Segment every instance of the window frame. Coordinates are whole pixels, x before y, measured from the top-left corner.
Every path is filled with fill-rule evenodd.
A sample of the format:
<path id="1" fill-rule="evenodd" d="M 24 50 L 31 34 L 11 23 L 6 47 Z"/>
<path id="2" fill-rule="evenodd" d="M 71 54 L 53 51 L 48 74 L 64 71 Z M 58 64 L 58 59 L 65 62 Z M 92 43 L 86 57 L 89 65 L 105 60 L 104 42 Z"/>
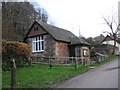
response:
<path id="1" fill-rule="evenodd" d="M 85 57 L 89 57 L 90 55 L 90 53 L 88 49 L 83 49 L 83 56 Z"/>
<path id="2" fill-rule="evenodd" d="M 34 31 L 38 31 L 38 26 L 36 26 L 35 28 L 34 26 Z"/>
<path id="3" fill-rule="evenodd" d="M 44 36 L 43 35 L 41 36 L 37 36 L 32 38 L 32 52 L 43 52 L 44 50 Z"/>

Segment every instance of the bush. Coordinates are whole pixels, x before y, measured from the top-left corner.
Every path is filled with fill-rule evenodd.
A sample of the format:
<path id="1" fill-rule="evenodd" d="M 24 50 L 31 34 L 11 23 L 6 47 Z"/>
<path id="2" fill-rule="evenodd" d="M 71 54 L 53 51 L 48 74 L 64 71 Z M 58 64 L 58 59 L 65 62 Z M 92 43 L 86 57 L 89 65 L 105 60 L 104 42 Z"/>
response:
<path id="1" fill-rule="evenodd" d="M 21 42 L 13 41 L 9 41 L 3 40 L 2 43 L 2 61 L 3 59 L 2 63 L 3 61 L 2 68 L 4 70 L 10 70 L 12 66 L 11 63 L 13 58 L 14 60 L 15 58 L 16 66 L 17 67 L 19 68 L 25 66 L 26 65 L 28 61 L 27 58 L 30 53 L 30 47 L 26 44 Z"/>

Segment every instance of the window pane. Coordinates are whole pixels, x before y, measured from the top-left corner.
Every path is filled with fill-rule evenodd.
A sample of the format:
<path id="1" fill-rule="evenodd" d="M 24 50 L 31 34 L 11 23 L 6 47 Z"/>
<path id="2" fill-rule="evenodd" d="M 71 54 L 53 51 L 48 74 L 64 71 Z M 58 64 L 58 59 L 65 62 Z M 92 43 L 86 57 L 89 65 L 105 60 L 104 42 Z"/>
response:
<path id="1" fill-rule="evenodd" d="M 37 36 L 37 40 L 40 40 L 40 36 Z"/>
<path id="2" fill-rule="evenodd" d="M 38 30 L 38 27 L 36 27 L 36 30 Z"/>
<path id="3" fill-rule="evenodd" d="M 89 56 L 89 51 L 88 50 L 84 50 L 84 54 L 82 55 L 86 56 Z"/>
<path id="4" fill-rule="evenodd" d="M 41 40 L 44 40 L 43 37 L 44 36 L 41 36 Z"/>
<path id="5" fill-rule="evenodd" d="M 35 42 L 33 42 L 32 45 L 32 51 L 35 51 L 34 45 L 35 47 Z"/>
<path id="6" fill-rule="evenodd" d="M 36 41 L 36 40 L 35 36 L 33 39 L 32 37 L 32 41 Z"/>
<path id="7" fill-rule="evenodd" d="M 38 36 L 39 39 L 37 40 L 40 40 L 40 36 Z"/>
<path id="8" fill-rule="evenodd" d="M 37 37 L 35 37 L 36 42 L 37 41 Z"/>
<path id="9" fill-rule="evenodd" d="M 40 40 L 39 43 L 39 50 L 41 50 L 40 47 Z"/>
<path id="10" fill-rule="evenodd" d="M 35 51 L 39 50 L 38 49 L 38 42 L 36 42 L 36 50 Z"/>
<path id="11" fill-rule="evenodd" d="M 34 31 L 36 31 L 36 27 L 34 27 Z"/>
<path id="12" fill-rule="evenodd" d="M 42 50 L 44 50 L 44 41 L 42 41 Z"/>

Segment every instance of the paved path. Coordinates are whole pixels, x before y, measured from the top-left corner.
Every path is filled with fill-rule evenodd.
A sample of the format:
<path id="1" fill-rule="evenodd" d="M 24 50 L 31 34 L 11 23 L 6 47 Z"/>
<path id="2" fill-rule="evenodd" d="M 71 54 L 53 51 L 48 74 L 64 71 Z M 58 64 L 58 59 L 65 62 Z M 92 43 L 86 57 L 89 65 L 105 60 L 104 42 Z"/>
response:
<path id="1" fill-rule="evenodd" d="M 71 79 L 66 81 L 66 82 L 56 88 L 118 88 L 118 59 L 116 59 L 114 60 L 109 62 L 98 67 L 96 67 L 96 68 L 89 71 L 81 75 L 75 77 Z"/>

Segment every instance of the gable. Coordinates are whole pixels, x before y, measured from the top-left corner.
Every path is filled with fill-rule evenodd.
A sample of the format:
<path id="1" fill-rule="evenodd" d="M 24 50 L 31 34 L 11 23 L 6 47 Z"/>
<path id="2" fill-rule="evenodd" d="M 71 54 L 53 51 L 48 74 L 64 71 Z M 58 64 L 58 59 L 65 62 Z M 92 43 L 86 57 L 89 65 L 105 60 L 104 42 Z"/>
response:
<path id="1" fill-rule="evenodd" d="M 114 40 L 110 37 L 106 37 L 105 41 L 109 41 Z"/>
<path id="2" fill-rule="evenodd" d="M 59 41 L 65 42 L 73 44 L 81 44 L 89 45 L 91 44 L 87 43 L 79 38 L 71 32 L 67 30 L 53 26 L 42 22 L 39 22 L 39 23 L 35 21 L 29 31 L 26 35 L 26 38 L 25 36 L 24 41 L 28 38 L 39 35 L 46 34 L 47 33 L 51 35 L 54 40 Z M 38 26 L 38 30 L 34 30 L 34 29 L 37 25 Z M 74 38 L 75 40 L 76 41 L 73 40 L 71 39 Z M 74 41 L 74 43 L 72 42 Z"/>
<path id="3" fill-rule="evenodd" d="M 113 41 L 113 38 L 108 35 L 103 39 L 102 43 L 106 41 Z"/>
<path id="4" fill-rule="evenodd" d="M 39 35 L 42 35 L 47 33 L 41 26 L 36 23 L 35 22 L 29 31 L 27 35 L 27 38 Z"/>

